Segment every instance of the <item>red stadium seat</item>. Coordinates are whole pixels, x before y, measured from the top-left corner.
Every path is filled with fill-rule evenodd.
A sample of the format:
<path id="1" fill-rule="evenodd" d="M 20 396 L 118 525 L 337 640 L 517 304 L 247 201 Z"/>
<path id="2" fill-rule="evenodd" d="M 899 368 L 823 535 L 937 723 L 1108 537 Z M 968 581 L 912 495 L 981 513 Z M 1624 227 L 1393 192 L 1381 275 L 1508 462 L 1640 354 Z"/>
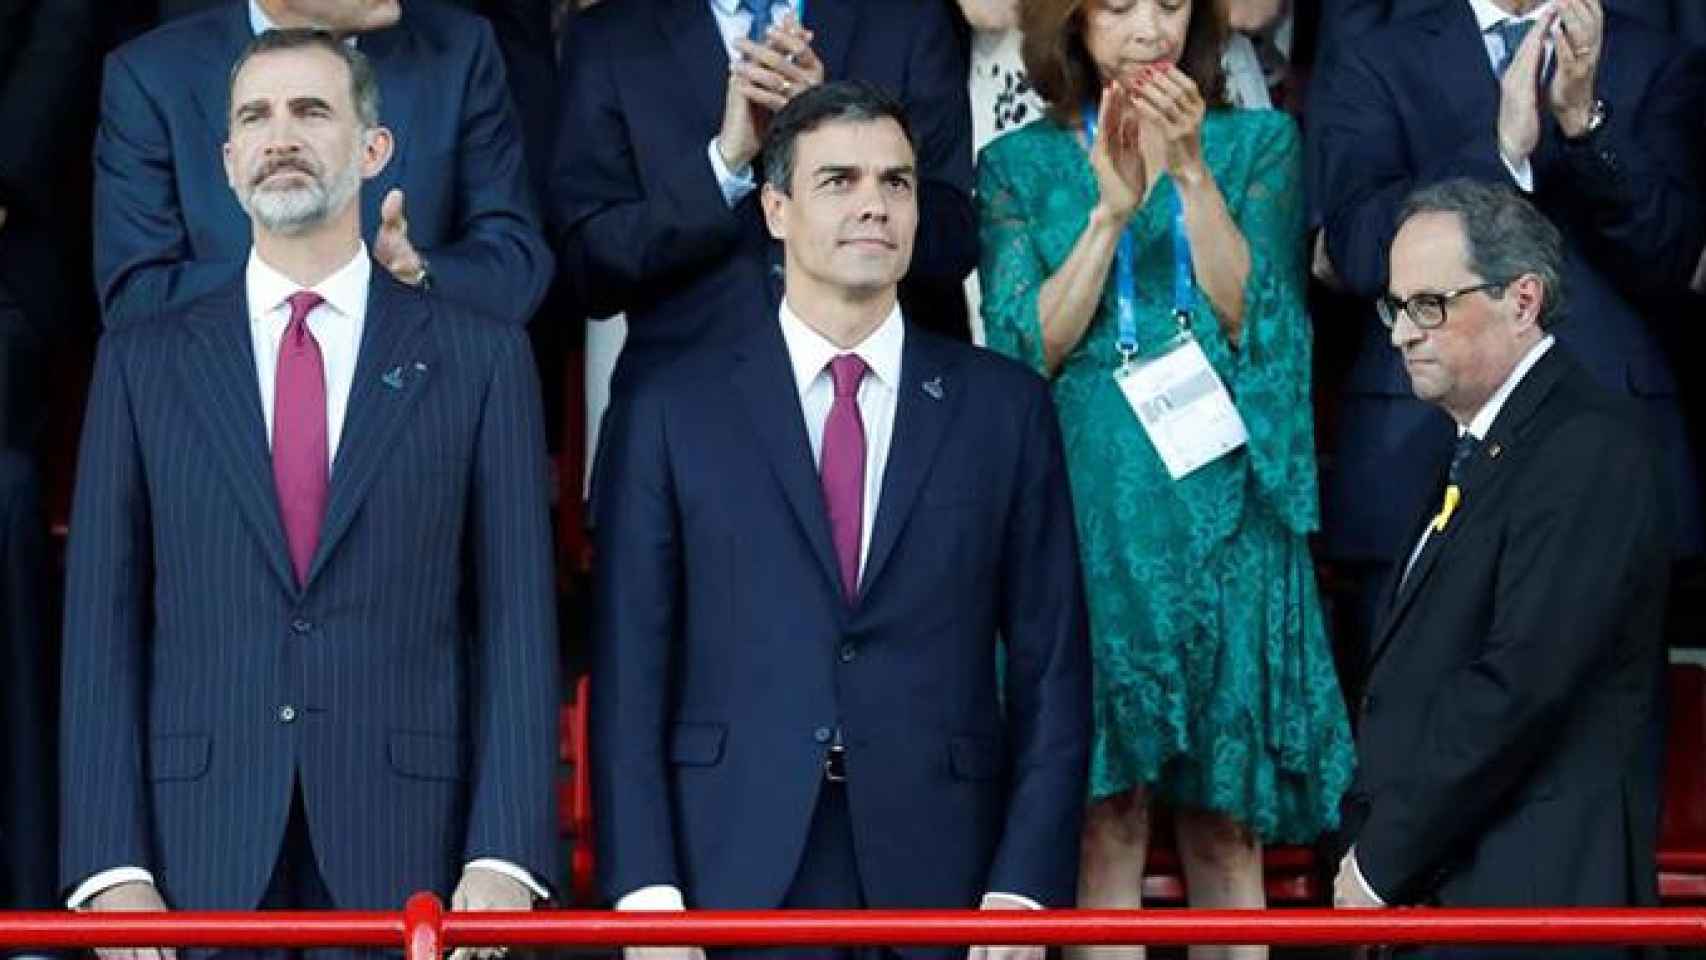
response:
<path id="1" fill-rule="evenodd" d="M 570 888 L 568 906 L 593 906 L 596 902 L 593 845 L 594 841 L 589 767 L 587 762 L 588 679 L 583 675 L 575 684 L 572 701 L 560 708 L 560 761 L 568 768 L 559 784 L 559 829 L 570 845 Z"/>
<path id="2" fill-rule="evenodd" d="M 1669 668 L 1669 724 L 1667 729 L 1663 816 L 1658 853 L 1660 897 L 1666 904 L 1706 903 L 1706 667 L 1694 664 L 1672 664 Z"/>
<path id="3" fill-rule="evenodd" d="M 1314 850 L 1301 846 L 1273 846 L 1264 850 L 1264 883 L 1268 904 L 1288 906 L 1322 905 L 1328 900 Z M 1146 903 L 1181 904 L 1186 903 L 1186 886 L 1182 864 L 1173 842 L 1175 834 L 1171 816 L 1161 811 L 1153 819 L 1151 848 L 1146 859 L 1143 894 Z"/>

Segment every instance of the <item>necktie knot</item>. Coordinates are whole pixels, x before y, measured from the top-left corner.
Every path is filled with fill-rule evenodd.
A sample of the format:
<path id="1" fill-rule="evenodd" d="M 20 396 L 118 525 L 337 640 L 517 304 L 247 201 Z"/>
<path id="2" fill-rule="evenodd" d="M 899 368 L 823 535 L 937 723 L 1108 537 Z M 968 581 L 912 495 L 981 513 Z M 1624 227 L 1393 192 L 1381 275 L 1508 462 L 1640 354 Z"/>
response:
<path id="1" fill-rule="evenodd" d="M 289 321 L 286 329 L 289 336 L 293 336 L 300 342 L 307 333 L 306 318 L 315 308 L 324 303 L 324 299 L 318 294 L 310 290 L 301 290 L 289 296 L 286 301 L 290 309 Z"/>
<path id="2" fill-rule="evenodd" d="M 1466 431 L 1456 438 L 1448 471 L 1448 484 L 1455 485 L 1460 483 L 1463 470 L 1468 461 L 1472 458 L 1479 445 L 1480 441 L 1471 433 Z"/>
<path id="3" fill-rule="evenodd" d="M 837 356 L 829 364 L 834 387 L 834 395 L 838 398 L 855 398 L 865 375 L 868 371 L 868 366 L 858 355 L 849 353 Z"/>
<path id="4" fill-rule="evenodd" d="M 1505 48 L 1500 59 L 1499 71 L 1501 75 L 1513 60 L 1519 47 L 1536 22 L 1533 20 L 1512 17 L 1501 21 L 1492 28 L 1500 37 Z"/>
<path id="5" fill-rule="evenodd" d="M 755 43 L 762 43 L 764 39 L 772 20 L 772 0 L 739 0 L 739 8 L 751 15 L 751 24 L 748 34 L 748 39 Z"/>

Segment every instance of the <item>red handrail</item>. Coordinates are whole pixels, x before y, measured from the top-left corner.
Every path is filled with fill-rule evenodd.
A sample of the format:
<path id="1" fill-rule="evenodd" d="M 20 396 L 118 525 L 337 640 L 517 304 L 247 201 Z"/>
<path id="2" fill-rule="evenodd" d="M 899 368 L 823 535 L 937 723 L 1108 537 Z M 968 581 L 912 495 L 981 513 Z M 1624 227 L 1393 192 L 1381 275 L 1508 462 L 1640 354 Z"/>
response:
<path id="1" fill-rule="evenodd" d="M 446 913 L 434 896 L 419 893 L 402 913 L 353 912 L 175 913 L 141 914 L 0 913 L 0 945 L 13 948 L 179 946 L 308 947 L 385 947 L 404 942 L 411 960 L 430 960 L 449 947 L 494 945 L 599 947 L 693 944 L 707 946 L 1024 943 L 1052 945 L 1171 945 L 1261 943 L 1283 946 L 1366 944 L 1559 944 L 1706 945 L 1706 908 L 1339 911 L 1325 910 L 973 911 L 693 911 L 681 913 L 619 913 L 607 911 L 551 911 L 531 913 Z"/>

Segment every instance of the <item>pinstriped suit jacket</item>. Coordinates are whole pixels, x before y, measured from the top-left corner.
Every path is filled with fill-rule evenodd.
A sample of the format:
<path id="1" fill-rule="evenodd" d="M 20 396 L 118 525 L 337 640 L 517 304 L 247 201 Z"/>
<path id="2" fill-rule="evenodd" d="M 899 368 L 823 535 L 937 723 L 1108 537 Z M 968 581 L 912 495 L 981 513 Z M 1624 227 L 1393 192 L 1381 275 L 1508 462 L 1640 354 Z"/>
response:
<path id="1" fill-rule="evenodd" d="M 62 883 L 70 886 L 115 865 L 146 866 L 173 908 L 253 909 L 264 894 L 284 831 L 293 783 L 300 782 L 320 871 L 340 908 L 396 908 L 415 889 L 450 893 L 464 859 L 498 856 L 548 882 L 555 877 L 553 789 L 558 668 L 539 389 L 525 334 L 402 286 L 377 269 L 324 525 L 305 589 L 295 585 L 277 510 L 240 275 L 171 320 L 105 336 L 86 413 L 70 545 L 62 710 Z"/>

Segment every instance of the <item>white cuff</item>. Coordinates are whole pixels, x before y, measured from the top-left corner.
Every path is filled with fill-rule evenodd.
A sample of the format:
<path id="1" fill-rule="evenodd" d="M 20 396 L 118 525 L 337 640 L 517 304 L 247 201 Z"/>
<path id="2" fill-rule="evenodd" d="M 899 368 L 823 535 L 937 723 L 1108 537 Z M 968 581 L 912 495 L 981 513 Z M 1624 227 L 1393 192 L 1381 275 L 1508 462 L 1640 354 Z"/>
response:
<path id="1" fill-rule="evenodd" d="M 1373 889 L 1362 873 L 1356 859 L 1354 847 L 1347 857 L 1349 863 L 1351 875 L 1366 896 L 1381 907 L 1388 906 L 1387 902 L 1377 893 Z"/>
<path id="2" fill-rule="evenodd" d="M 525 869 L 509 861 L 495 858 L 479 858 L 468 862 L 463 869 L 476 868 L 486 869 L 509 877 L 524 885 L 540 900 L 550 899 L 550 893 Z"/>
<path id="3" fill-rule="evenodd" d="M 709 143 L 708 154 L 714 175 L 726 204 L 732 209 L 757 187 L 750 162 L 739 171 L 730 171 L 720 152 L 718 138 L 714 137 Z"/>
<path id="4" fill-rule="evenodd" d="M 991 909 L 991 901 L 1005 901 L 1010 904 L 1026 909 L 1035 910 L 1040 910 L 1044 909 L 1043 905 L 1032 899 L 1018 894 L 996 891 L 991 891 L 984 894 L 981 905 L 983 909 Z"/>
<path id="5" fill-rule="evenodd" d="M 616 911 L 678 911 L 686 909 L 681 890 L 673 885 L 657 884 L 635 889 L 618 899 L 615 905 Z"/>
<path id="6" fill-rule="evenodd" d="M 153 884 L 154 878 L 150 872 L 142 868 L 131 866 L 123 866 L 102 871 L 87 879 L 74 890 L 66 902 L 68 909 L 81 911 L 96 896 L 105 891 L 124 883 L 138 881 Z"/>
<path id="7" fill-rule="evenodd" d="M 1513 162 L 1503 154 L 1501 149 L 1500 158 L 1516 185 L 1526 194 L 1532 194 L 1534 189 L 1532 164 L 1530 158 L 1525 158 L 1518 164 Z"/>

